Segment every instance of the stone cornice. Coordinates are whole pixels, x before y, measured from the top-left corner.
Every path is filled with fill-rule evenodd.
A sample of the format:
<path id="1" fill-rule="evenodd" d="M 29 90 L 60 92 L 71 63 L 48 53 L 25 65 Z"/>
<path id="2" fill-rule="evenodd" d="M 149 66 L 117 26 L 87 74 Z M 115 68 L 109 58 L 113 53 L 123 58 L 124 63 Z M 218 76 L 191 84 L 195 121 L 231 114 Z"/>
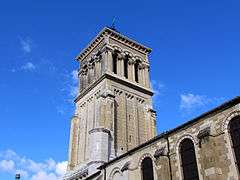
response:
<path id="1" fill-rule="evenodd" d="M 107 27 L 105 27 L 87 46 L 87 47 L 80 52 L 80 53 L 76 58 L 76 60 L 80 61 L 84 59 L 103 39 L 105 39 L 105 43 L 108 44 L 108 36 L 112 37 L 123 43 L 128 45 L 135 49 L 144 53 L 150 53 L 151 51 L 151 49 L 129 38 Z"/>
<path id="2" fill-rule="evenodd" d="M 90 91 L 95 87 L 103 80 L 106 78 L 108 79 L 115 80 L 115 81 L 130 87 L 141 92 L 145 94 L 147 94 L 151 96 L 154 94 L 152 90 L 148 88 L 144 87 L 140 85 L 127 80 L 120 77 L 111 73 L 109 73 L 107 72 L 100 77 L 94 82 L 88 86 L 88 87 L 81 91 L 74 101 L 75 103 L 77 102 Z"/>

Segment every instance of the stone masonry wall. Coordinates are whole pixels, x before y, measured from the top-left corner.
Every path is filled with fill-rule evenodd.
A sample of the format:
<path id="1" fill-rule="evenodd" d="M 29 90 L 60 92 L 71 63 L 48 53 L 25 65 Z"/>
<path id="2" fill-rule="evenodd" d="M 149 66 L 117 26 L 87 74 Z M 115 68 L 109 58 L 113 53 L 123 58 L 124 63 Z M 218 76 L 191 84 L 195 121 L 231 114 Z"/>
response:
<path id="1" fill-rule="evenodd" d="M 121 175 L 119 179 L 141 180 L 141 161 L 146 157 L 151 157 L 153 164 L 154 180 L 170 180 L 170 170 L 172 173 L 172 180 L 183 180 L 181 165 L 181 160 L 179 152 L 179 145 L 186 137 L 192 140 L 194 144 L 199 176 L 200 180 L 239 180 L 239 174 L 234 159 L 234 154 L 231 145 L 231 141 L 227 127 L 228 124 L 231 119 L 236 116 L 240 116 L 240 105 L 236 105 L 225 110 L 208 116 L 196 121 L 168 134 L 169 144 L 170 149 L 168 151 L 167 141 L 167 137 L 165 136 L 129 154 L 127 154 L 118 160 L 110 164 L 106 168 L 106 175 L 108 180 L 114 179 L 113 173 L 117 172 Z M 200 131 L 210 126 L 210 135 L 205 137 L 200 140 L 198 137 Z M 156 151 L 164 146 L 164 152 L 160 157 L 155 157 Z M 126 171 L 122 172 L 121 170 L 128 161 L 129 165 Z M 169 154 L 171 165 L 171 171 L 170 168 L 168 154 Z"/>

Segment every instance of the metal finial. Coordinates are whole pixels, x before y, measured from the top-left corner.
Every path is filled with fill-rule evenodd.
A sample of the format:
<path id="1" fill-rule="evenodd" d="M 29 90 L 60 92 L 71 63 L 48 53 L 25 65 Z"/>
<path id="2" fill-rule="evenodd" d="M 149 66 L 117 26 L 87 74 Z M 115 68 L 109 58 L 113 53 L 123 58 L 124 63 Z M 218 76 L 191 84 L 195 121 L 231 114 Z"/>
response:
<path id="1" fill-rule="evenodd" d="M 111 29 L 116 30 L 115 24 L 116 20 L 116 17 L 114 17 L 112 22 Z"/>

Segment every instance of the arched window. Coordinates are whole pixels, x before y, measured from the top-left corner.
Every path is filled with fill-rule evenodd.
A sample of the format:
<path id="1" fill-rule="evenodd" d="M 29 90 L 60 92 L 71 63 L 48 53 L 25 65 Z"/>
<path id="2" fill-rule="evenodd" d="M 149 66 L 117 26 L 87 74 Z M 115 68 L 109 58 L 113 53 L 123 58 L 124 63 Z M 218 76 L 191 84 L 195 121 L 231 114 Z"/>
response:
<path id="1" fill-rule="evenodd" d="M 136 61 L 135 65 L 134 63 L 135 76 L 135 80 L 138 84 L 139 80 L 138 75 L 139 61 Z"/>
<path id="2" fill-rule="evenodd" d="M 152 159 L 150 157 L 146 157 L 142 162 L 141 166 L 142 176 L 142 180 L 154 180 L 153 169 Z"/>
<path id="3" fill-rule="evenodd" d="M 112 56 L 112 61 L 113 59 L 112 65 L 112 69 L 115 74 L 117 74 L 117 52 L 115 51 Z"/>
<path id="4" fill-rule="evenodd" d="M 183 179 L 186 180 L 198 180 L 199 178 L 197 165 L 194 146 L 193 141 L 187 138 L 180 143 L 180 147 L 181 163 L 183 175 Z"/>
<path id="5" fill-rule="evenodd" d="M 234 150 L 236 163 L 239 171 L 240 173 L 240 116 L 237 116 L 235 117 L 230 121 L 229 126 L 230 133 L 232 142 L 232 146 L 233 150 Z"/>
<path id="6" fill-rule="evenodd" d="M 128 61 L 129 57 L 127 56 L 125 56 L 124 59 L 124 77 L 127 78 L 128 78 Z"/>

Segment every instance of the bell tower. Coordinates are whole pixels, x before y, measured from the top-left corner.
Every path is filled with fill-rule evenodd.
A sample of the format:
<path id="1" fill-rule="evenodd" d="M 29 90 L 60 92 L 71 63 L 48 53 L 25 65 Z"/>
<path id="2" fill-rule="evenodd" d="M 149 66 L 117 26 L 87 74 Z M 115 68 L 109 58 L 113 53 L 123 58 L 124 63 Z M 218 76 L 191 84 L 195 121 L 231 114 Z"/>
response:
<path id="1" fill-rule="evenodd" d="M 156 114 L 152 106 L 152 98 L 153 92 L 150 86 L 149 73 L 149 62 L 148 55 L 152 50 L 137 42 L 130 39 L 111 28 L 105 27 L 87 46 L 76 58 L 80 65 L 78 76 L 79 78 L 79 91 L 75 100 L 76 108 L 75 113 L 71 121 L 71 126 L 69 150 L 69 155 L 68 172 L 80 172 L 83 176 L 89 173 L 97 167 L 141 144 L 152 138 L 156 135 Z"/>

